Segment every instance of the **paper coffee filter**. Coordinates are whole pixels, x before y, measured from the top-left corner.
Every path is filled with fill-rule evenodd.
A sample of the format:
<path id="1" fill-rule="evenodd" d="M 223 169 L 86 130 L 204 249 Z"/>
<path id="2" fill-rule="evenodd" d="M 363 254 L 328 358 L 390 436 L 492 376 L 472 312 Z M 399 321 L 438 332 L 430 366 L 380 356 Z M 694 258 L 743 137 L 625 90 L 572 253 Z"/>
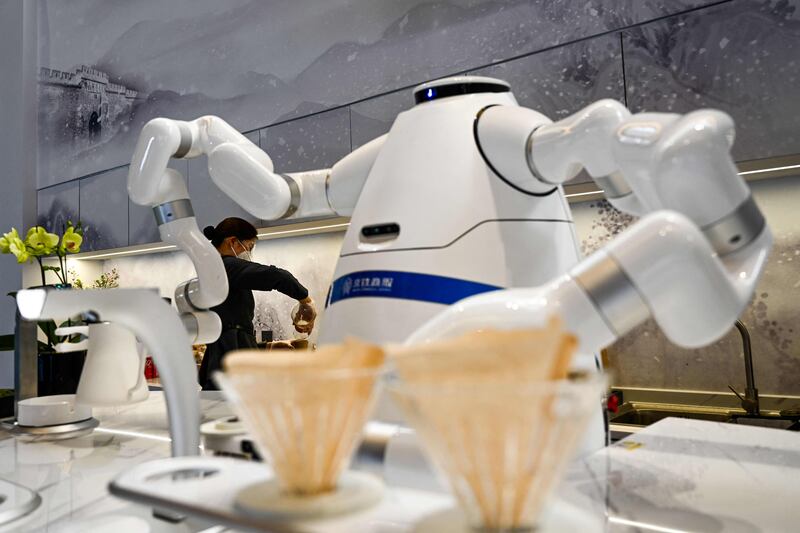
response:
<path id="1" fill-rule="evenodd" d="M 282 488 L 290 494 L 311 495 L 334 490 L 339 476 L 348 465 L 350 457 L 359 439 L 373 403 L 375 386 L 381 372 L 383 353 L 378 347 L 348 338 L 343 345 L 323 347 L 315 352 L 279 352 L 247 351 L 235 352 L 226 357 L 224 387 L 235 389 L 231 397 L 238 413 L 253 436 L 260 450 L 268 456 Z"/>
<path id="2" fill-rule="evenodd" d="M 392 349 L 392 360 L 398 377 L 389 389 L 413 427 L 418 431 L 433 459 L 448 480 L 456 497 L 474 525 L 492 530 L 533 527 L 542 504 L 559 473 L 569 459 L 602 388 L 597 379 L 573 383 L 565 381 L 578 340 L 564 330 L 560 319 L 552 317 L 544 328 L 506 331 L 482 331 L 443 341 Z"/>
<path id="3" fill-rule="evenodd" d="M 379 347 L 359 340 L 353 337 L 347 337 L 342 344 L 324 346 L 313 351 L 275 352 L 266 357 L 263 351 L 257 350 L 243 350 L 234 352 L 224 359 L 224 365 L 226 372 L 251 371 L 259 371 L 265 369 L 272 371 L 280 369 L 303 372 L 310 368 L 343 368 L 374 367 L 382 365 L 384 361 L 384 351 Z"/>
<path id="4" fill-rule="evenodd" d="M 573 353 L 577 345 L 577 338 L 564 331 L 561 320 L 553 316 L 544 328 L 506 331 L 491 330 L 469 333 L 457 338 L 410 346 L 393 347 L 390 352 L 395 367 L 400 377 L 409 382 L 435 382 L 480 381 L 501 379 L 527 382 L 551 379 L 563 379 L 567 374 Z"/>
<path id="5" fill-rule="evenodd" d="M 416 386 L 401 384 L 390 389 L 395 399 L 423 441 L 434 463 L 442 473 L 472 524 L 490 530 L 511 530 L 532 527 L 550 490 L 570 458 L 603 387 L 595 383 L 574 385 L 562 382 L 531 386 L 471 387 L 466 391 L 441 390 L 435 393 L 433 385 Z"/>

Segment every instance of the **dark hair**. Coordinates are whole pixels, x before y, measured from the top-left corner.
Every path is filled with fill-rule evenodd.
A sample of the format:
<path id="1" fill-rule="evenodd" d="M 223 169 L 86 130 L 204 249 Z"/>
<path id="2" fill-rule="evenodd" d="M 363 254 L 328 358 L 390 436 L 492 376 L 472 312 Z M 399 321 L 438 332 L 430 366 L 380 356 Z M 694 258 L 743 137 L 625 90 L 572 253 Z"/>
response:
<path id="1" fill-rule="evenodd" d="M 243 219 L 235 217 L 230 217 L 221 221 L 216 227 L 208 226 L 203 229 L 203 233 L 212 243 L 218 249 L 225 239 L 232 236 L 241 241 L 255 239 L 257 236 L 257 229 L 250 223 Z"/>

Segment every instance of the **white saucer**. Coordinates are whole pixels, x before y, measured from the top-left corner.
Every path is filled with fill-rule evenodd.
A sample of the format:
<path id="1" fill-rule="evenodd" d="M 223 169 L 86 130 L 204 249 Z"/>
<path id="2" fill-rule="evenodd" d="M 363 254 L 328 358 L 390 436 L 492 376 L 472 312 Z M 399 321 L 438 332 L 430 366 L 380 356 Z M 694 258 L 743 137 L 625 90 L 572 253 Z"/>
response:
<path id="1" fill-rule="evenodd" d="M 29 427 L 41 427 L 71 424 L 92 418 L 92 410 L 90 406 L 76 403 L 76 394 L 64 394 L 29 398 L 18 402 L 17 421 L 19 425 Z"/>
<path id="2" fill-rule="evenodd" d="M 321 519 L 362 510 L 377 504 L 383 497 L 384 485 L 377 477 L 363 472 L 347 471 L 341 475 L 336 491 L 313 496 L 295 496 L 283 494 L 275 478 L 246 487 L 237 494 L 235 504 L 237 509 L 249 515 L 274 520 Z"/>
<path id="3" fill-rule="evenodd" d="M 243 423 L 234 416 L 227 416 L 222 418 L 207 422 L 201 425 L 201 433 L 203 436 L 224 437 L 234 436 L 246 434 L 246 430 Z"/>

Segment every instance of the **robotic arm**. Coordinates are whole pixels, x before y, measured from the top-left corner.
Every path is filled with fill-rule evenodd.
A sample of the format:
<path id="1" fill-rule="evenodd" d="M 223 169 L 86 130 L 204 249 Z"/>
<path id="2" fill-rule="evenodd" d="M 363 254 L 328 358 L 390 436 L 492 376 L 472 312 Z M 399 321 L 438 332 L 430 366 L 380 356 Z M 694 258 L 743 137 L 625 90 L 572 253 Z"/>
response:
<path id="1" fill-rule="evenodd" d="M 134 155 L 129 178 L 129 195 L 138 204 L 156 206 L 173 198 L 164 189 L 170 189 L 170 179 L 166 175 L 169 158 L 191 158 L 207 154 L 210 176 L 219 188 L 251 214 L 266 220 L 328 215 L 347 215 L 351 213 L 366 178 L 386 137 L 380 137 L 361 147 L 328 169 L 288 174 L 275 173 L 271 157 L 219 117 L 205 116 L 190 122 L 177 121 L 163 118 L 154 119 L 144 127 Z"/>
<path id="2" fill-rule="evenodd" d="M 195 266 L 198 277 L 177 286 L 175 300 L 186 327 L 196 343 L 211 342 L 219 336 L 221 327 L 217 315 L 206 310 L 224 301 L 228 291 L 227 278 L 220 257 L 197 226 L 184 178 L 176 171 L 167 167 L 170 158 L 190 158 L 207 154 L 210 176 L 220 189 L 253 215 L 268 220 L 336 214 L 346 216 L 351 215 L 364 183 L 385 139 L 380 137 L 363 146 L 340 161 L 330 169 L 291 174 L 277 174 L 268 155 L 222 119 L 212 116 L 205 116 L 189 122 L 158 118 L 147 123 L 141 132 L 130 167 L 128 183 L 129 196 L 135 203 L 152 206 L 162 240 L 177 246 L 187 253 Z"/>
<path id="3" fill-rule="evenodd" d="M 418 342 L 486 327 L 520 327 L 542 324 L 551 313 L 559 312 L 579 339 L 581 352 L 597 352 L 652 315 L 670 340 L 683 347 L 698 347 L 714 341 L 727 331 L 749 301 L 771 246 L 771 233 L 728 153 L 733 140 L 733 121 L 720 111 L 702 110 L 682 116 L 671 114 L 631 114 L 617 102 L 605 99 L 561 121 L 552 123 L 533 111 L 501 106 L 486 108 L 478 117 L 476 132 L 486 158 L 518 187 L 545 194 L 585 169 L 604 190 L 611 203 L 623 211 L 646 216 L 602 249 L 589 256 L 565 275 L 542 287 L 499 291 L 468 298 L 452 306 L 413 334 L 408 342 Z"/>
<path id="4" fill-rule="evenodd" d="M 176 245 L 190 257 L 198 276 L 176 287 L 174 299 L 184 326 L 190 335 L 190 341 L 194 343 L 204 343 L 216 341 L 221 331 L 221 324 L 218 316 L 207 309 L 223 302 L 228 292 L 227 276 L 219 255 L 197 226 L 185 180 L 178 171 L 167 168 L 168 160 L 175 154 L 186 154 L 191 147 L 186 138 L 191 139 L 191 131 L 186 123 L 163 119 L 154 119 L 145 125 L 140 135 L 129 170 L 128 183 L 129 196 L 136 204 L 152 206 L 161 238 L 165 242 Z"/>
<path id="5" fill-rule="evenodd" d="M 701 228 L 714 247 L 721 252 L 729 252 L 740 248 L 758 235 L 764 226 L 763 218 L 751 198 L 749 188 L 739 176 L 728 152 L 734 140 L 734 123 L 728 115 L 714 110 L 699 110 L 686 115 L 655 113 L 632 114 L 621 104 L 613 100 L 601 100 L 554 124 L 532 110 L 498 106 L 486 108 L 478 119 L 477 134 L 487 158 L 498 167 L 505 166 L 519 187 L 545 192 L 573 178 L 584 168 L 604 191 L 610 203 L 622 211 L 641 216 L 660 209 L 680 211 Z M 733 238 L 739 235 L 735 242 L 724 242 Z"/>
<path id="6" fill-rule="evenodd" d="M 364 183 L 385 139 L 380 137 L 361 147 L 328 169 L 290 174 L 277 174 L 267 154 L 223 120 L 214 116 L 205 116 L 190 122 L 159 118 L 147 122 L 140 135 L 129 170 L 128 189 L 130 198 L 138 204 L 152 206 L 162 240 L 177 246 L 189 255 L 197 271 L 197 277 L 178 286 L 175 292 L 175 301 L 186 328 L 195 343 L 213 342 L 219 336 L 221 328 L 218 316 L 207 309 L 223 302 L 228 292 L 227 277 L 218 253 L 203 235 L 196 222 L 184 178 L 175 170 L 167 168 L 170 158 L 190 158 L 207 154 L 210 176 L 220 189 L 254 216 L 269 220 L 337 214 L 348 217 L 352 212 Z"/>

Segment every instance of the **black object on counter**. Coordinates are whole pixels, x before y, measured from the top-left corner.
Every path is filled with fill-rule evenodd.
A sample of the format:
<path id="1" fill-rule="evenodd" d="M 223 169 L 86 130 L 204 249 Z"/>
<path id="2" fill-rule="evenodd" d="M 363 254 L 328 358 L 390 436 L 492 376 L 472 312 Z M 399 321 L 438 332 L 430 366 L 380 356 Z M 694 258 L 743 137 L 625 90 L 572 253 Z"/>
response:
<path id="1" fill-rule="evenodd" d="M 38 359 L 38 396 L 45 396 L 63 394 L 72 394 L 76 393 L 87 351 L 86 350 L 66 353 L 40 353 Z"/>

